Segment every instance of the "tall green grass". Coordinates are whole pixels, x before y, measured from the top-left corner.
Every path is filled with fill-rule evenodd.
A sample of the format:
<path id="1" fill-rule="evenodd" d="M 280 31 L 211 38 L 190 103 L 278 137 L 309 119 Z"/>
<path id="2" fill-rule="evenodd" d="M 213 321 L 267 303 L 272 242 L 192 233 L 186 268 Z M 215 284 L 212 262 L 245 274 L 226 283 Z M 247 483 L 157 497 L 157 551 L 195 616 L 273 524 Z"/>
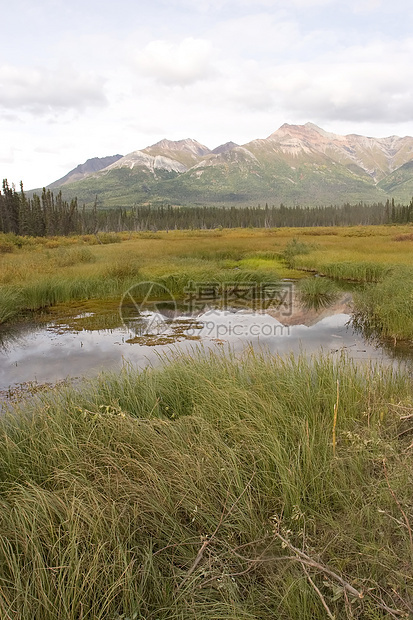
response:
<path id="1" fill-rule="evenodd" d="M 390 338 L 394 340 L 406 340 L 413 341 L 413 269 L 399 267 L 390 272 L 382 281 L 374 285 L 367 286 L 361 291 L 357 291 L 354 295 L 355 310 L 354 315 L 355 324 L 361 328 L 367 335 L 373 335 L 382 338 Z"/>
<path id="2" fill-rule="evenodd" d="M 367 261 L 355 262 L 345 262 L 331 263 L 323 264 L 322 271 L 323 274 L 334 279 L 355 281 L 358 282 L 377 282 L 383 279 L 394 267 L 390 265 Z"/>
<path id="3" fill-rule="evenodd" d="M 298 287 L 298 298 L 300 302 L 305 308 L 318 310 L 318 309 L 327 307 L 333 304 L 338 299 L 339 291 L 334 282 L 325 278 L 315 277 L 311 278 L 306 278 L 300 281 Z"/>
<path id="4" fill-rule="evenodd" d="M 19 289 L 16 287 L 10 287 L 1 289 L 0 298 L 0 324 L 8 321 L 16 317 L 21 312 L 23 305 L 23 301 Z"/>
<path id="5" fill-rule="evenodd" d="M 141 282 L 154 282 L 168 289 L 178 299 L 184 297 L 186 289 L 191 281 L 202 283 L 216 283 L 222 286 L 231 283 L 253 283 L 272 282 L 276 281 L 276 276 L 269 274 L 267 270 L 246 270 L 234 271 L 214 269 L 213 266 L 209 269 L 179 271 L 162 275 L 141 272 L 139 268 L 120 263 L 115 263 L 108 268 L 104 276 L 77 277 L 73 278 L 58 276 L 38 279 L 20 286 L 4 286 L 1 291 L 0 302 L 0 323 L 16 318 L 25 310 L 36 310 L 75 300 L 101 299 L 117 297 L 121 298 L 124 293 L 130 288 Z M 142 295 L 146 289 L 141 289 Z M 135 296 L 138 289 L 134 289 Z"/>
<path id="6" fill-rule="evenodd" d="M 60 303 L 64 303 L 74 300 L 85 300 L 94 298 L 111 297 L 116 295 L 120 297 L 126 288 L 134 283 L 135 279 L 127 281 L 114 278 L 102 278 L 94 277 L 73 279 L 57 277 L 38 279 L 21 287 L 11 286 L 2 288 L 0 300 L 0 323 L 17 318 L 25 311 L 39 310 Z"/>
<path id="7" fill-rule="evenodd" d="M 227 268 L 214 261 L 192 261 L 184 258 L 171 264 L 154 265 L 142 263 L 132 257 L 127 257 L 122 260 L 118 259 L 100 266 L 93 264 L 90 271 L 85 271 L 93 260 L 89 260 L 86 253 L 81 265 L 84 271 L 68 271 L 64 270 L 60 273 L 52 272 L 23 281 L 19 284 L 6 284 L 0 287 L 0 323 L 16 318 L 24 311 L 32 311 L 74 300 L 103 299 L 116 297 L 120 298 L 131 287 L 143 282 L 154 282 L 168 289 L 172 295 L 179 299 L 183 298 L 190 282 L 205 283 L 215 283 L 222 286 L 231 283 L 253 283 L 274 282 L 280 280 L 274 267 L 262 269 L 262 262 L 254 269 L 249 266 Z M 73 258 L 74 253 L 70 251 L 62 255 L 64 260 Z M 67 266 L 73 266 L 70 261 Z"/>
<path id="8" fill-rule="evenodd" d="M 128 366 L 120 374 L 106 375 L 78 390 L 63 387 L 17 407 L 0 420 L 0 617 L 9 619 L 76 620 L 93 619 L 281 619 L 326 618 L 326 612 L 316 587 L 335 618 L 387 618 L 386 607 L 408 615 L 413 595 L 411 525 L 413 515 L 411 427 L 401 416 L 411 415 L 413 394 L 409 377 L 381 367 L 358 368 L 344 358 L 334 363 L 326 358 L 281 359 L 249 353 L 241 361 L 229 356 L 194 352 L 190 357 L 171 357 L 163 368 L 138 373 Z M 354 600 L 335 579 L 316 566 L 328 567 L 364 596 Z M 319 564 L 311 566 L 300 563 L 295 552 L 281 541 L 278 534 Z M 338 386 L 337 449 L 332 446 L 333 415 Z"/>

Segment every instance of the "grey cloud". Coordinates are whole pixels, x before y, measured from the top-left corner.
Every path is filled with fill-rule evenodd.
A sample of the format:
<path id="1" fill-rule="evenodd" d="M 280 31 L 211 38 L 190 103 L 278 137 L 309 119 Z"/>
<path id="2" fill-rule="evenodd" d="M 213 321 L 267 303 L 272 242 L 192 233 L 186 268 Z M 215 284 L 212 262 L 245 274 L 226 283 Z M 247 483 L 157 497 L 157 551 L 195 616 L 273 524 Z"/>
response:
<path id="1" fill-rule="evenodd" d="M 57 111 L 82 110 L 90 106 L 101 106 L 107 103 L 103 88 L 104 82 L 102 78 L 93 74 L 82 73 L 71 70 L 54 70 L 2 65 L 0 69 L 0 107 L 9 110 L 19 110 L 26 111 L 39 115 Z"/>
<path id="2" fill-rule="evenodd" d="M 0 108 L 0 120 L 5 121 L 9 123 L 19 122 L 20 121 L 20 117 L 16 114 L 12 112 L 4 110 L 1 109 L 1 106 Z"/>
<path id="3" fill-rule="evenodd" d="M 413 71 L 411 64 L 410 42 L 401 42 L 396 50 L 388 43 L 378 45 L 374 43 L 331 56 L 329 62 L 318 62 L 286 64 L 274 68 L 272 77 L 268 71 L 268 86 L 273 94 L 276 104 L 282 108 L 310 118 L 320 118 L 343 121 L 368 121 L 381 123 L 388 122 L 399 123 L 412 120 L 413 90 L 411 86 L 413 79 Z"/>

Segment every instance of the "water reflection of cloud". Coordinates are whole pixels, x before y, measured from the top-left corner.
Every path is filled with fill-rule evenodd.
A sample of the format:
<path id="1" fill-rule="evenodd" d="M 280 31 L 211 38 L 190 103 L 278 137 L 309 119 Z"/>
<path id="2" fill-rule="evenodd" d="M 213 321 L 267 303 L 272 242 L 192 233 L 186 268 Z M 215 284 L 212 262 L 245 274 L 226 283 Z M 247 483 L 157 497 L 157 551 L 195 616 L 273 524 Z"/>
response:
<path id="1" fill-rule="evenodd" d="M 151 347 L 144 344 L 128 344 L 127 340 L 133 335 L 132 330 L 121 328 L 75 332 L 56 326 L 25 326 L 11 332 L 10 338 L 4 340 L 5 346 L 0 353 L 0 389 L 6 388 L 11 384 L 36 380 L 40 382 L 52 382 L 72 376 L 94 376 L 104 369 L 120 369 L 125 362 L 141 367 L 157 363 L 171 350 L 185 352 L 195 347 L 194 341 L 183 339 L 176 343 Z M 312 326 L 298 325 L 284 326 L 276 319 L 264 313 L 250 313 L 244 310 L 237 312 L 215 310 L 196 317 L 196 323 L 203 323 L 202 329 L 196 328 L 196 335 L 201 337 L 202 345 L 207 348 L 215 347 L 217 342 L 229 346 L 238 353 L 250 345 L 258 349 L 263 348 L 273 354 L 298 353 L 304 351 L 312 354 L 322 349 L 326 352 L 339 354 L 343 349 L 356 359 L 391 359 L 380 349 L 367 342 L 347 324 L 350 318 L 348 314 L 338 314 L 324 318 Z"/>

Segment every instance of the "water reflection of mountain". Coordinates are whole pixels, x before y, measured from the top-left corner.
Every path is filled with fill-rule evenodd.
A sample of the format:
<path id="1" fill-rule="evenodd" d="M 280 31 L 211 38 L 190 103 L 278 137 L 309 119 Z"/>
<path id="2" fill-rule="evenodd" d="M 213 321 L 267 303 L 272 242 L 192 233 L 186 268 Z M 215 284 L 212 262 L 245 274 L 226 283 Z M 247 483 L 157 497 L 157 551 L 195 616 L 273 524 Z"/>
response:
<path id="1" fill-rule="evenodd" d="M 276 355 L 287 355 L 305 352 L 310 355 L 322 351 L 331 355 L 347 354 L 357 362 L 382 361 L 396 367 L 400 360 L 404 365 L 413 358 L 413 348 L 408 345 L 400 345 L 368 338 L 363 331 L 356 331 L 352 320 L 351 292 L 343 292 L 339 299 L 326 308 L 314 310 L 304 308 L 293 295 L 290 309 L 286 305 L 254 311 L 245 304 L 231 305 L 227 303 L 204 308 L 202 312 L 190 312 L 184 307 L 157 307 L 157 313 L 151 305 L 144 308 L 132 306 L 121 317 L 118 305 L 112 301 L 96 307 L 96 302 L 82 302 L 64 310 L 56 308 L 16 324 L 0 326 L 0 390 L 13 384 L 34 381 L 41 383 L 52 382 L 75 376 L 92 376 L 104 369 L 117 370 L 126 362 L 141 367 L 158 363 L 160 358 L 172 345 L 183 352 L 190 350 L 198 340 L 208 349 L 218 345 L 228 345 L 235 352 L 241 352 L 249 345 Z"/>
<path id="2" fill-rule="evenodd" d="M 313 309 L 309 309 L 299 302 L 298 297 L 295 293 L 292 298 L 292 306 L 289 313 L 285 308 L 280 310 L 271 308 L 266 312 L 271 316 L 279 321 L 286 326 L 303 325 L 309 327 L 316 325 L 320 321 L 331 316 L 341 314 L 351 314 L 352 310 L 352 297 L 351 293 L 347 292 L 342 295 L 332 304 L 325 308 Z"/>

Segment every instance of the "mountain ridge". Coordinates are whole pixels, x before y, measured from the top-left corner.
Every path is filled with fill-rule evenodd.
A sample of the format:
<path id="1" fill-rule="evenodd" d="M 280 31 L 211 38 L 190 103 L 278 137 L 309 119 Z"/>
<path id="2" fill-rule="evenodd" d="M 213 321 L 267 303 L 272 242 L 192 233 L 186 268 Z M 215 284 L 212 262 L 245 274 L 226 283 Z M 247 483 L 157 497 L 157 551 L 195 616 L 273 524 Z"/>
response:
<path id="1" fill-rule="evenodd" d="M 123 156 L 119 154 L 111 156 L 107 156 L 102 158 L 96 157 L 88 159 L 82 164 L 80 164 L 75 168 L 70 171 L 63 177 L 55 181 L 47 186 L 48 188 L 53 189 L 59 187 L 68 183 L 80 180 L 91 174 L 107 167 L 116 161 L 122 158 Z"/>
<path id="2" fill-rule="evenodd" d="M 62 193 L 69 198 L 77 195 L 80 201 L 91 204 L 97 194 L 99 203 L 102 207 L 168 203 L 175 204 L 255 204 L 259 202 L 316 205 L 357 201 L 374 202 L 386 200 L 390 196 L 400 200 L 410 200 L 413 187 L 413 167 L 405 165 L 413 160 L 413 137 L 392 135 L 384 138 L 376 138 L 355 134 L 341 135 L 326 131 L 312 122 L 302 125 L 284 124 L 266 138 L 255 139 L 243 145 L 227 142 L 212 150 L 191 138 L 175 141 L 164 139 L 141 150 L 133 151 L 100 169 L 89 173 L 77 181 L 61 184 Z M 59 180 L 48 187 L 58 187 Z"/>

